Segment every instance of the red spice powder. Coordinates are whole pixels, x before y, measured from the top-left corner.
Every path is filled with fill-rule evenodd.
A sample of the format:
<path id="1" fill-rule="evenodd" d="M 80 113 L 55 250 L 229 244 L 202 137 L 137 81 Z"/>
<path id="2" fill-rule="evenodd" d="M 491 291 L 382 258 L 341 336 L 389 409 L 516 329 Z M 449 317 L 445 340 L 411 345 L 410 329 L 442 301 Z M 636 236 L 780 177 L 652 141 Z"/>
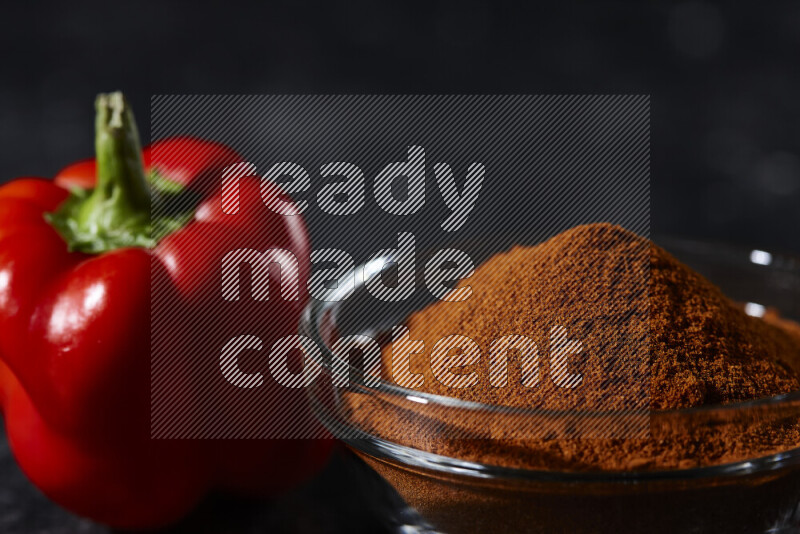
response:
<path id="1" fill-rule="evenodd" d="M 749 316 L 715 286 L 653 243 L 615 225 L 595 224 L 576 227 L 534 247 L 517 247 L 490 259 L 458 287 L 471 286 L 472 296 L 464 302 L 438 302 L 410 316 L 406 323 L 412 339 L 425 341 L 425 352 L 410 356 L 410 370 L 424 378 L 420 391 L 502 406 L 549 409 L 618 410 L 642 408 L 652 410 L 649 437 L 594 439 L 568 436 L 505 438 L 503 429 L 493 428 L 489 436 L 474 432 L 471 439 L 453 435 L 452 428 L 465 428 L 457 421 L 437 421 L 438 425 L 413 426 L 421 414 L 406 406 L 399 408 L 352 392 L 344 395 L 351 419 L 367 431 L 394 441 L 444 455 L 499 465 L 543 469 L 610 470 L 660 469 L 714 464 L 759 456 L 800 445 L 800 426 L 794 416 L 782 421 L 725 420 L 704 428 L 686 424 L 680 417 L 656 417 L 661 411 L 721 404 L 767 397 L 800 389 L 800 328 L 771 314 L 765 320 Z M 454 371 L 456 375 L 474 374 L 477 380 L 468 388 L 452 388 L 439 383 L 431 367 L 431 350 L 441 338 L 455 334 L 471 338 L 481 350 L 479 359 Z M 522 335 L 536 342 L 539 358 L 537 386 L 522 385 L 520 353 L 509 352 L 508 380 L 504 387 L 495 387 L 490 379 L 491 342 L 508 335 Z M 547 356 L 552 327 L 561 325 L 583 348 L 569 359 L 569 372 L 583 377 L 579 386 L 569 390 L 557 385 Z M 393 379 L 392 346 L 383 351 L 383 379 Z"/>

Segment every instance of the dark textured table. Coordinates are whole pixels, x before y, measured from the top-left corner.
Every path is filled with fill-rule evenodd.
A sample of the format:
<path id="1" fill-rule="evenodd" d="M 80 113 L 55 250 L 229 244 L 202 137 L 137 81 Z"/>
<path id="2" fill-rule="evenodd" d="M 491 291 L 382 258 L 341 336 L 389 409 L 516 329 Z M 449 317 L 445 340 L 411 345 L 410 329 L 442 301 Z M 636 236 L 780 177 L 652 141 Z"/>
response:
<path id="1" fill-rule="evenodd" d="M 207 498 L 195 513 L 176 526 L 159 532 L 159 534 L 207 533 L 222 534 L 289 533 L 306 534 L 329 533 L 390 533 L 399 531 L 399 526 L 410 517 L 401 500 L 385 482 L 353 455 L 342 449 L 337 451 L 326 470 L 304 486 L 278 499 L 271 501 L 247 501 L 218 495 Z M 4 434 L 0 432 L 0 534 L 109 534 L 112 530 L 76 516 L 53 504 L 28 482 L 15 463 Z"/>

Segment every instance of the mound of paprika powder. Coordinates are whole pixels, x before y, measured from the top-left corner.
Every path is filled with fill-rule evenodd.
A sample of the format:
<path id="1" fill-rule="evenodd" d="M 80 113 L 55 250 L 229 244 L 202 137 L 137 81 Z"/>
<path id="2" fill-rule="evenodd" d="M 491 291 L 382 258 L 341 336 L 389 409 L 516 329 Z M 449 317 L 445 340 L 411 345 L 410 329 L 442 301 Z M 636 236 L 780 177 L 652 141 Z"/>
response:
<path id="1" fill-rule="evenodd" d="M 411 339 L 424 341 L 425 350 L 410 356 L 410 371 L 423 379 L 417 390 L 501 407 L 562 410 L 624 410 L 639 407 L 650 413 L 752 400 L 800 390 L 800 334 L 779 321 L 750 317 L 715 286 L 652 242 L 614 225 L 600 223 L 576 227 L 534 247 L 517 247 L 491 258 L 456 287 L 470 286 L 473 294 L 465 302 L 437 302 L 409 316 L 405 323 Z M 579 435 L 519 436 L 518 428 L 504 428 L 490 419 L 462 422 L 440 419 L 425 406 L 395 409 L 366 395 L 345 394 L 349 416 L 363 429 L 392 441 L 451 457 L 503 466 L 533 469 L 629 471 L 643 469 L 666 469 L 718 464 L 762 456 L 800 446 L 800 423 L 791 417 L 779 424 L 749 420 L 691 429 L 658 418 L 644 435 L 615 438 L 583 438 Z M 493 341 L 509 335 L 524 336 L 538 343 L 539 375 L 534 386 L 524 384 L 514 357 L 507 381 L 501 385 L 491 377 L 490 356 Z M 475 374 L 474 385 L 460 389 L 442 385 L 431 365 L 433 348 L 441 339 L 455 335 L 471 338 L 480 350 L 480 358 L 456 371 Z M 578 387 L 567 391 L 548 380 L 547 340 L 553 325 L 562 325 L 583 347 L 570 360 L 571 371 L 583 379 Z M 383 379 L 393 381 L 393 348 L 388 344 L 383 351 Z M 420 426 L 421 414 L 432 423 Z"/>

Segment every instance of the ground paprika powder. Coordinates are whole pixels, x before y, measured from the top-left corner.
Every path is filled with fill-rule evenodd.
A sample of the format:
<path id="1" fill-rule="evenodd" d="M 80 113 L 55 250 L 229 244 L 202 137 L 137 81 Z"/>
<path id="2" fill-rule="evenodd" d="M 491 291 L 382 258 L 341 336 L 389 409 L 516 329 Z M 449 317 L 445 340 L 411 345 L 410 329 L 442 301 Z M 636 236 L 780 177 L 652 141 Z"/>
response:
<path id="1" fill-rule="evenodd" d="M 552 409 L 627 409 L 639 407 L 649 413 L 746 401 L 800 390 L 800 336 L 794 324 L 769 313 L 765 318 L 750 317 L 715 286 L 653 243 L 612 224 L 591 224 L 574 228 L 534 247 L 515 247 L 490 259 L 457 286 L 471 285 L 473 295 L 462 303 L 437 302 L 409 316 L 406 323 L 411 338 L 425 341 L 425 352 L 411 356 L 410 370 L 425 378 L 421 391 L 501 406 Z M 453 435 L 454 421 L 414 428 L 417 418 L 392 409 L 363 395 L 348 394 L 344 396 L 351 419 L 369 432 L 405 445 L 456 458 L 517 468 L 576 470 L 640 470 L 684 468 L 724 463 L 761 456 L 800 445 L 800 424 L 792 417 L 780 424 L 737 421 L 688 430 L 664 418 L 654 419 L 645 435 L 598 439 L 562 435 L 525 437 L 493 427 L 488 433 L 475 427 L 464 429 L 464 435 Z M 495 387 L 490 379 L 490 344 L 500 336 L 516 334 L 541 342 L 554 324 L 563 325 L 584 347 L 569 365 L 584 378 L 581 386 L 564 394 L 547 377 L 547 359 L 540 358 L 540 379 L 536 387 L 523 387 L 518 366 L 511 366 L 506 387 Z M 431 370 L 431 349 L 441 338 L 456 334 L 471 338 L 481 349 L 480 359 L 460 369 L 461 373 L 476 373 L 479 379 L 469 388 L 448 388 L 437 381 Z M 383 350 L 383 377 L 392 380 L 392 347 Z M 540 343 L 540 357 L 546 344 Z"/>

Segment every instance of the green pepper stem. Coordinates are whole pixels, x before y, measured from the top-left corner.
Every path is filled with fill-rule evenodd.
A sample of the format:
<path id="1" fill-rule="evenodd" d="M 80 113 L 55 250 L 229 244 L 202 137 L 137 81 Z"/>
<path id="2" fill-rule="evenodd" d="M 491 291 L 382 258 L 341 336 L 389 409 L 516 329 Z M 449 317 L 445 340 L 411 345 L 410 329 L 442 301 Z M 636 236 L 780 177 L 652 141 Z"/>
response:
<path id="1" fill-rule="evenodd" d="M 150 194 L 143 167 L 139 137 L 131 109 L 121 92 L 109 94 L 99 94 L 96 100 L 96 133 L 95 142 L 97 169 L 97 184 L 81 211 L 79 223 L 91 221 L 105 225 L 125 224 L 132 217 L 139 217 L 150 212 Z"/>
<path id="2" fill-rule="evenodd" d="M 129 246 L 149 247 L 154 245 L 150 213 L 151 199 L 151 190 L 144 171 L 139 138 L 132 111 L 121 92 L 98 95 L 96 102 L 96 187 L 90 191 L 75 190 L 57 211 L 46 215 L 47 220 L 61 233 L 71 250 L 92 253 L 98 253 Z"/>

